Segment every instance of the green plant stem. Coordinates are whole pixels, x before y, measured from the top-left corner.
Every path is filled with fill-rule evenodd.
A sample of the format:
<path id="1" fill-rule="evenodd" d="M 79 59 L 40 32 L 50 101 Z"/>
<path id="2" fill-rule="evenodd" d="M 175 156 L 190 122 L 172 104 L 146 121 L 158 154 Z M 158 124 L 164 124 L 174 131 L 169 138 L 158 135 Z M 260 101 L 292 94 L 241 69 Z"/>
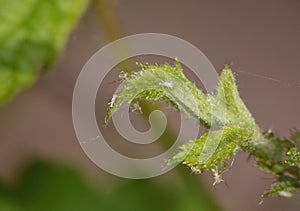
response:
<path id="1" fill-rule="evenodd" d="M 277 182 L 272 186 L 271 190 L 263 195 L 266 197 L 274 195 L 278 195 L 287 197 L 291 195 L 290 191 L 295 190 L 300 188 L 300 133 L 296 131 L 289 139 L 281 140 L 271 132 L 263 133 L 240 97 L 235 81 L 234 75 L 226 64 L 222 71 L 216 93 L 204 95 L 200 90 L 184 76 L 179 61 L 175 60 L 175 65 L 171 66 L 167 64 L 161 66 L 155 65 L 147 65 L 141 64 L 142 70 L 132 75 L 124 81 L 124 87 L 116 94 L 105 119 L 106 124 L 114 112 L 125 102 L 131 103 L 135 99 L 144 99 L 148 101 L 154 101 L 161 100 L 166 102 L 178 109 L 210 130 L 199 138 L 192 140 L 188 143 L 180 147 L 181 151 L 170 160 L 169 164 L 181 162 L 189 167 L 193 172 L 200 173 L 206 171 L 212 171 L 215 179 L 214 185 L 223 181 L 219 172 L 223 170 L 228 164 L 226 161 L 234 156 L 238 151 L 242 150 L 250 153 L 256 158 L 257 164 L 261 169 L 276 176 Z"/>

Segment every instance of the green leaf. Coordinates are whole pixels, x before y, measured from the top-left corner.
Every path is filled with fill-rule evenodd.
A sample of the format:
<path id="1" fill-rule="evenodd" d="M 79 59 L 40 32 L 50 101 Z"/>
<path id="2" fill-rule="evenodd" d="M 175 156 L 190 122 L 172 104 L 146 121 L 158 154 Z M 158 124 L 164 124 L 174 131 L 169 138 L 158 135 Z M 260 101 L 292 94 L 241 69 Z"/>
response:
<path id="1" fill-rule="evenodd" d="M 192 166 L 201 171 L 213 170 L 225 168 L 226 164 L 225 160 L 230 158 L 235 155 L 236 151 L 238 150 L 241 143 L 251 138 L 253 132 L 252 130 L 244 129 L 237 127 L 225 127 L 221 130 L 215 131 L 208 133 L 204 134 L 200 139 L 193 140 L 186 144 L 181 147 L 181 151 L 170 160 L 168 164 L 173 164 L 178 162 L 182 162 L 190 167 Z"/>
<path id="2" fill-rule="evenodd" d="M 162 66 L 150 65 L 141 65 L 143 69 L 139 72 L 132 74 L 129 78 L 124 81 L 124 86 L 113 98 L 104 123 L 108 123 L 111 116 L 122 104 L 126 102 L 130 103 L 135 99 L 140 98 L 152 101 L 155 101 L 161 99 L 167 99 L 177 106 L 178 109 L 207 127 L 211 126 L 211 114 L 212 108 L 207 96 L 203 93 L 191 82 L 183 75 L 181 66 L 177 60 L 174 67 L 167 64 Z"/>
<path id="3" fill-rule="evenodd" d="M 244 142 L 250 140 L 256 128 L 256 125 L 253 118 L 241 99 L 238 93 L 233 75 L 230 69 L 226 66 L 221 75 L 216 95 L 206 95 L 200 91 L 197 87 L 184 76 L 180 63 L 176 59 L 174 67 L 167 64 L 161 66 L 141 64 L 142 70 L 134 74 L 125 80 L 121 89 L 113 98 L 105 122 L 107 123 L 112 114 L 125 102 L 131 103 L 135 99 L 140 98 L 152 101 L 168 99 L 169 103 L 185 113 L 190 117 L 199 121 L 199 123 L 209 127 L 213 126 L 214 131 L 204 135 L 199 139 L 194 140 L 185 145 L 180 149 L 183 150 L 168 163 L 173 163 L 177 161 L 181 161 L 190 166 L 193 166 L 203 171 L 214 169 L 220 169 L 226 166 L 223 160 L 231 158 Z"/>
<path id="4" fill-rule="evenodd" d="M 257 166 L 269 173 L 276 175 L 277 182 L 265 196 L 281 195 L 282 196 L 289 196 L 290 191 L 299 189 L 300 185 L 299 147 L 300 139 L 300 132 L 293 133 L 289 140 L 282 140 L 274 135 L 271 130 L 263 134 L 249 111 L 240 96 L 235 82 L 235 78 L 232 72 L 226 64 L 221 73 L 216 93 L 204 94 L 191 82 L 183 75 L 182 68 L 177 60 L 175 66 L 165 65 L 161 66 L 147 65 L 142 65 L 142 70 L 125 80 L 121 89 L 113 98 L 105 121 L 107 123 L 112 114 L 125 102 L 131 103 L 135 99 L 145 99 L 151 101 L 162 100 L 167 102 L 211 130 L 199 138 L 187 143 L 180 147 L 180 151 L 167 163 L 172 164 L 181 162 L 189 167 L 193 172 L 198 173 L 206 171 L 212 171 L 216 184 L 223 181 L 220 176 L 219 171 L 226 167 L 226 161 L 231 158 L 240 150 L 247 151 L 256 157 Z"/>
<path id="5" fill-rule="evenodd" d="M 0 18 L 1 22 L 0 27 L 0 103 L 2 103 L 18 92 L 21 89 L 30 86 L 37 78 L 41 70 L 50 66 L 59 52 L 61 51 L 70 33 L 77 23 L 87 5 L 88 0 L 34 0 L 2 0 L 0 8 Z"/>
<path id="6" fill-rule="evenodd" d="M 216 109 L 217 115 L 222 116 L 226 119 L 222 121 L 227 123 L 224 125 L 233 125 L 237 126 L 238 125 L 242 127 L 255 126 L 255 121 L 243 101 L 240 97 L 235 81 L 234 75 L 232 73 L 231 68 L 230 70 L 227 64 L 222 71 L 219 79 L 219 83 L 217 89 L 217 94 L 215 98 L 216 104 L 219 109 Z"/>

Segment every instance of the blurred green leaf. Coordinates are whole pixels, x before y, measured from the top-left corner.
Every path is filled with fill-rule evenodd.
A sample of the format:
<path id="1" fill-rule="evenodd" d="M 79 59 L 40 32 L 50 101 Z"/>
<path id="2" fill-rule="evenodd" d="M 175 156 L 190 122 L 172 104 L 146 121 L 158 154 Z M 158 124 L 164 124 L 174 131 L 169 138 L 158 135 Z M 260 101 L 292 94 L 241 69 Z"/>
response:
<path id="1" fill-rule="evenodd" d="M 0 103 L 2 103 L 18 92 L 21 89 L 30 86 L 37 78 L 41 70 L 48 67 L 52 64 L 56 56 L 62 49 L 70 33 L 78 21 L 83 12 L 87 6 L 88 0 L 8 0 L 1 0 L 0 3 L 0 89 Z"/>
<path id="2" fill-rule="evenodd" d="M 101 189 L 102 186 L 94 181 L 88 181 L 75 169 L 65 166 L 42 161 L 35 161 L 25 169 L 25 170 L 19 177 L 19 182 L 14 185 L 0 184 L 0 210 L 57 210 L 121 210 L 125 211 L 138 210 L 176 210 L 196 210 L 200 211 L 219 210 L 203 186 L 199 186 L 196 194 L 190 191 L 186 186 L 173 182 L 162 183 L 160 179 L 144 180 L 123 180 L 117 187 L 115 183 L 109 190 L 107 187 L 110 184 L 106 181 L 101 183 L 106 185 L 105 189 Z"/>

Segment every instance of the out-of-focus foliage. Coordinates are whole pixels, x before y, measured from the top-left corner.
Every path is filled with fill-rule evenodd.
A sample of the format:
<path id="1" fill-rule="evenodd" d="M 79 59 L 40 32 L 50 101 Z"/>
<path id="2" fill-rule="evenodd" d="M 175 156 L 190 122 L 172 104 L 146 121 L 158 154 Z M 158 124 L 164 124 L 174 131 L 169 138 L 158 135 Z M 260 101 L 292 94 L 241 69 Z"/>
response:
<path id="1" fill-rule="evenodd" d="M 201 190 L 197 193 L 206 193 L 201 195 L 196 195 L 189 190 L 184 186 L 169 182 L 163 183 L 153 180 L 127 180 L 119 185 L 108 188 L 109 183 L 106 183 L 105 188 L 101 189 L 101 185 L 95 184 L 95 181 L 88 181 L 76 170 L 69 167 L 42 161 L 36 161 L 28 166 L 20 176 L 17 184 L 11 185 L 0 183 L 0 210 L 31 210 L 73 210 L 122 210 L 126 211 L 137 210 L 149 211 L 156 210 L 206 210 L 220 210 L 208 196 L 202 186 L 197 187 Z"/>
<path id="2" fill-rule="evenodd" d="M 0 103 L 2 103 L 23 88 L 31 85 L 36 79 L 42 69 L 51 65 L 57 55 L 63 47 L 70 33 L 78 21 L 83 12 L 87 6 L 88 0 L 1 0 L 0 3 Z"/>

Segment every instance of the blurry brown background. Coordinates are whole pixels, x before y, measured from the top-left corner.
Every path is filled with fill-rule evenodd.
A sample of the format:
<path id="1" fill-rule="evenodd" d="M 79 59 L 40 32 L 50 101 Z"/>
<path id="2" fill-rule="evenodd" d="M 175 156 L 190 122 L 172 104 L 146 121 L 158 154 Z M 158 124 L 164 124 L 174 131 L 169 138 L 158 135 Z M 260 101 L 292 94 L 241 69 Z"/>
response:
<path id="1" fill-rule="evenodd" d="M 262 128 L 266 129 L 271 128 L 283 137 L 288 135 L 290 130 L 294 128 L 300 129 L 300 117 L 299 113 L 300 103 L 300 1 L 296 0 L 231 1 L 163 1 L 113 0 L 114 11 L 118 17 L 125 35 L 148 32 L 164 33 L 176 36 L 186 40 L 198 47 L 210 60 L 215 67 L 219 70 L 225 62 L 232 64 L 233 69 L 236 73 L 238 83 L 242 97 Z M 75 32 L 71 36 L 65 50 L 61 55 L 52 71 L 42 76 L 38 82 L 31 88 L 22 92 L 12 101 L 1 108 L 0 113 L 0 176 L 9 180 L 15 177 L 18 167 L 26 162 L 31 156 L 41 156 L 71 163 L 77 165 L 90 176 L 104 180 L 119 180 L 97 168 L 86 156 L 80 147 L 76 138 L 72 123 L 71 108 L 72 94 L 76 79 L 84 64 L 94 53 L 109 42 L 103 31 L 92 8 L 90 8 L 83 17 Z M 269 176 L 262 173 L 251 162 L 247 162 L 247 154 L 242 154 L 237 157 L 234 165 L 230 171 L 224 176 L 230 188 L 223 185 L 213 189 L 208 175 L 198 177 L 205 180 L 207 187 L 227 210 L 299 210 L 300 204 L 300 194 L 291 199 L 278 198 L 265 200 L 264 205 L 258 206 L 259 198 L 263 191 L 268 188 L 272 181 Z M 110 90 L 102 100 L 108 102 L 111 95 Z M 97 112 L 104 113 L 107 109 L 103 107 Z"/>

